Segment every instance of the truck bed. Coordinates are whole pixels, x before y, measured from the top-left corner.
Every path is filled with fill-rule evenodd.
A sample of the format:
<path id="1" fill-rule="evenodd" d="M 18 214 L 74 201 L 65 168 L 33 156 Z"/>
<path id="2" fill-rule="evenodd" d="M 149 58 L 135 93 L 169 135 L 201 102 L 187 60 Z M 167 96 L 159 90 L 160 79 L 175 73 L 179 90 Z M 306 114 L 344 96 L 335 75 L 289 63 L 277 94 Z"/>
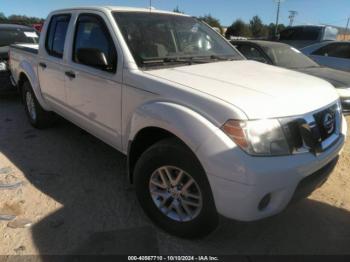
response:
<path id="1" fill-rule="evenodd" d="M 37 44 L 14 44 L 16 45 L 11 45 L 11 49 L 16 49 L 28 52 L 35 54 L 38 54 L 39 45 Z"/>
<path id="2" fill-rule="evenodd" d="M 14 45 L 10 45 L 10 69 L 13 81 L 16 85 L 19 79 L 19 72 L 21 72 L 21 66 L 22 68 L 25 64 L 30 67 L 34 70 L 35 74 L 37 73 L 37 58 L 39 46 L 38 44 L 18 44 Z"/>

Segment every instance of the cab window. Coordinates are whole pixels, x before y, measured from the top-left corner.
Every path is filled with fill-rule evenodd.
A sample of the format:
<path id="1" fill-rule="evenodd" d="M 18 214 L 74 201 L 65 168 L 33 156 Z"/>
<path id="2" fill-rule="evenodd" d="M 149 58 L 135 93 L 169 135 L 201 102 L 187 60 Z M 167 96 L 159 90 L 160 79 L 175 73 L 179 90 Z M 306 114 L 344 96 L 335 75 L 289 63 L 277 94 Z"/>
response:
<path id="1" fill-rule="evenodd" d="M 117 62 L 117 54 L 116 49 L 111 36 L 107 27 L 104 21 L 100 16 L 92 14 L 83 14 L 79 16 L 76 27 L 73 50 L 72 59 L 75 63 L 81 64 L 105 71 L 110 72 L 116 72 Z M 89 59 L 83 59 L 79 56 L 79 52 L 81 53 L 90 54 L 94 53 L 100 54 L 106 62 L 102 67 L 100 63 L 93 64 L 93 61 L 89 61 Z"/>
<path id="2" fill-rule="evenodd" d="M 65 41 L 67 33 L 69 22 L 71 17 L 68 13 L 63 15 L 56 15 L 52 17 L 50 22 L 46 39 L 46 49 L 49 55 L 61 58 L 63 57 Z"/>

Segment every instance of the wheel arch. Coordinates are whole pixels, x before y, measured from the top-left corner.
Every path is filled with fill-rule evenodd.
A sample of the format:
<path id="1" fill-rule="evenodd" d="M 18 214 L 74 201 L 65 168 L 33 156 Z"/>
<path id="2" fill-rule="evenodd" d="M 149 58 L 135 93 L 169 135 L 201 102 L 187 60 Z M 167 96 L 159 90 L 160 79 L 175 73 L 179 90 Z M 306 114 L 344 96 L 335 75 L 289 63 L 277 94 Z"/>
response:
<path id="1" fill-rule="evenodd" d="M 129 180 L 132 184 L 133 178 L 134 166 L 141 155 L 152 145 L 163 139 L 170 138 L 174 138 L 186 146 L 197 158 L 199 162 L 201 162 L 196 153 L 197 150 L 202 143 L 212 135 L 217 128 L 208 120 L 198 113 L 184 106 L 168 102 L 155 102 L 146 104 L 139 108 L 134 114 L 128 128 L 129 137 L 127 143 L 127 164 Z"/>
<path id="2" fill-rule="evenodd" d="M 43 97 L 41 92 L 39 80 L 37 76 L 37 74 L 34 70 L 32 65 L 25 61 L 24 61 L 19 65 L 20 70 L 18 76 L 17 84 L 19 93 L 23 95 L 23 85 L 25 82 L 29 82 L 34 93 L 36 98 L 42 107 L 47 111 L 51 111 L 50 108 L 45 101 Z"/>
<path id="3" fill-rule="evenodd" d="M 135 138 L 131 141 L 129 141 L 127 158 L 127 162 L 129 182 L 133 184 L 133 176 L 134 168 L 138 160 L 145 151 L 150 147 L 156 143 L 164 139 L 169 138 L 174 138 L 182 142 L 177 136 L 166 130 L 162 128 L 150 126 L 151 127 L 146 127 L 141 130 L 136 134 Z"/>

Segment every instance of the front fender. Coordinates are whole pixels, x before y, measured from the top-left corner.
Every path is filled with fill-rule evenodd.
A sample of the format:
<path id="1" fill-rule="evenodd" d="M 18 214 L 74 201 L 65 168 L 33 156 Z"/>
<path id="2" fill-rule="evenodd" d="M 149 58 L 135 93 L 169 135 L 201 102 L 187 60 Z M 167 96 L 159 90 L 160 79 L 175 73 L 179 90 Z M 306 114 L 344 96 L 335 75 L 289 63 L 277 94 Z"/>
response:
<path id="1" fill-rule="evenodd" d="M 29 81 L 36 97 L 39 103 L 46 111 L 50 111 L 51 110 L 50 108 L 45 101 L 43 97 L 40 89 L 40 85 L 39 80 L 37 76 L 37 72 L 32 68 L 34 68 L 32 64 L 26 61 L 22 61 L 19 65 L 20 71 L 19 69 L 20 73 L 17 75 L 19 76 L 22 74 L 24 74 Z"/>
<path id="2" fill-rule="evenodd" d="M 182 105 L 169 102 L 156 101 L 144 104 L 137 109 L 130 120 L 127 133 L 129 134 L 128 138 L 124 145 L 127 146 L 128 142 L 133 140 L 139 131 L 148 127 L 156 127 L 161 128 L 173 134 L 183 141 L 193 152 L 196 152 L 200 145 L 218 129 L 216 126 L 200 114 Z"/>

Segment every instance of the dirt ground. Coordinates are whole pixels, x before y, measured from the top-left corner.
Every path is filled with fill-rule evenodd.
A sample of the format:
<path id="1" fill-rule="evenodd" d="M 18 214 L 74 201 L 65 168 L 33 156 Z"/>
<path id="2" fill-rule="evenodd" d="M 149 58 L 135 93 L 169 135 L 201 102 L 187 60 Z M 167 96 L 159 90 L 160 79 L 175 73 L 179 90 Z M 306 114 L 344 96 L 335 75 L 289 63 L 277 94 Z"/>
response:
<path id="1" fill-rule="evenodd" d="M 0 255 L 29 254 L 158 254 L 297 254 L 350 254 L 350 142 L 348 141 L 336 169 L 326 184 L 309 198 L 298 203 L 277 216 L 253 223 L 241 223 L 223 219 L 218 229 L 205 239 L 190 241 L 173 237 L 157 229 L 143 213 L 136 200 L 133 188 L 127 183 L 125 165 L 125 157 L 105 144 L 66 121 L 62 120 L 53 128 L 46 130 L 35 130 L 28 123 L 19 99 L 15 96 L 0 96 L 0 183 L 17 182 L 21 183 L 17 189 L 0 189 L 0 215 L 16 215 L 16 222 L 0 221 Z"/>

